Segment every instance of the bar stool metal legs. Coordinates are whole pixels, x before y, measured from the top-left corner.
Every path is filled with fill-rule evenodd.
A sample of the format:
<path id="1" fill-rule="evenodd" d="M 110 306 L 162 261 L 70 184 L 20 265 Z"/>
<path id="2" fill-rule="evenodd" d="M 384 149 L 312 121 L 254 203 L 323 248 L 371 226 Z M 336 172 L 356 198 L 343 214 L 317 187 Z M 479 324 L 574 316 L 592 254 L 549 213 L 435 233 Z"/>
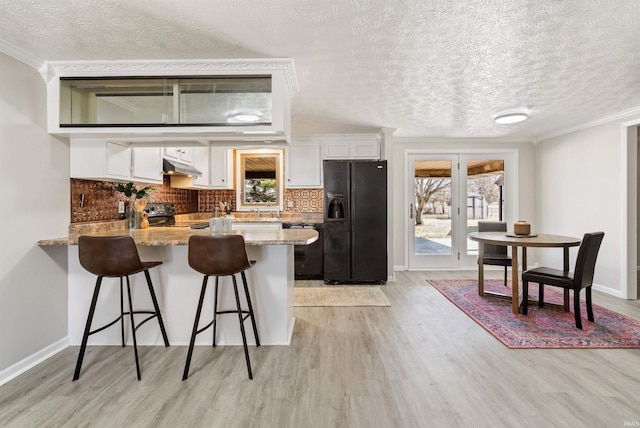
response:
<path id="1" fill-rule="evenodd" d="M 188 378 L 190 365 L 196 336 L 213 325 L 212 347 L 216 347 L 216 339 L 218 316 L 222 314 L 236 313 L 239 321 L 248 375 L 249 379 L 253 379 L 252 371 L 244 323 L 247 319 L 251 320 L 256 346 L 260 346 L 260 342 L 252 304 L 246 278 L 245 271 L 255 263 L 248 260 L 243 237 L 239 235 L 194 235 L 189 238 L 189 265 L 195 270 L 204 275 L 183 375 L 183 381 Z M 219 278 L 231 275 L 233 285 L 236 309 L 222 310 L 218 309 L 219 289 Z M 204 327 L 199 328 L 201 314 L 209 276 L 215 276 L 215 282 L 213 306 L 213 320 Z M 241 276 L 248 309 L 242 309 L 236 276 L 239 272 Z"/>
<path id="2" fill-rule="evenodd" d="M 93 318 L 98 297 L 102 281 L 102 277 L 98 277 L 96 282 L 87 320 L 84 331 L 80 349 L 78 359 L 77 361 L 73 378 L 73 381 L 77 380 L 79 377 L 89 335 L 90 335 L 98 331 L 91 332 L 90 329 Z M 124 337 L 124 329 L 123 331 L 123 339 Z"/>
<path id="3" fill-rule="evenodd" d="M 189 368 L 193 352 L 196 335 L 205 330 L 213 324 L 214 326 L 214 347 L 215 345 L 215 309 L 214 312 L 214 320 L 206 326 L 199 330 L 198 329 L 199 322 L 205 294 L 206 294 L 206 288 L 208 280 L 208 276 L 205 275 L 204 277 L 200 295 L 198 304 L 189 347 L 185 366 L 182 380 L 186 380 L 188 378 Z M 216 292 L 217 290 L 217 277 L 216 279 Z"/>
<path id="4" fill-rule="evenodd" d="M 253 308 L 247 283 L 246 276 L 244 271 L 242 271 L 241 276 L 243 283 L 246 298 L 248 307 L 248 310 L 251 315 L 251 320 L 257 347 L 261 345 L 260 344 L 255 318 L 253 315 Z"/>
<path id="5" fill-rule="evenodd" d="M 125 347 L 124 330 L 124 317 L 129 314 L 136 366 L 137 379 L 141 381 L 141 376 L 137 344 L 136 331 L 145 323 L 153 318 L 157 318 L 165 346 L 170 346 L 162 317 L 149 275 L 148 271 L 144 271 L 147 277 L 147 284 L 150 292 L 154 307 L 154 311 L 148 311 L 144 310 L 138 311 L 133 310 L 130 284 L 129 277 L 126 275 L 126 285 L 128 300 L 128 311 L 124 312 L 123 277 L 120 278 L 120 294 L 121 312 L 120 316 L 113 321 L 103 326 L 91 331 L 91 327 L 102 282 L 103 277 L 98 277 L 95 288 L 82 340 L 79 354 L 74 374 L 73 381 L 77 380 L 79 377 L 84 356 L 89 336 L 106 329 L 120 320 L 121 329 L 122 347 Z M 142 321 L 136 324 L 134 318 L 135 314 L 145 314 L 150 315 Z"/>
<path id="6" fill-rule="evenodd" d="M 133 238 L 128 236 L 106 237 L 94 237 L 82 236 L 78 239 L 80 264 L 87 270 L 97 276 L 96 281 L 73 378 L 74 382 L 79 378 L 89 336 L 102 331 L 120 321 L 122 346 L 125 347 L 124 326 L 124 316 L 129 315 L 136 367 L 137 379 L 141 378 L 136 331 L 149 320 L 157 318 L 165 346 L 170 346 L 160 310 L 148 269 L 160 265 L 162 262 L 140 262 Z M 98 299 L 104 277 L 118 277 L 120 289 L 120 315 L 114 320 L 98 328 L 91 330 Z M 153 305 L 153 310 L 134 310 L 133 306 L 129 276 L 143 271 Z M 128 299 L 128 312 L 124 307 L 124 289 L 123 278 L 126 278 L 126 287 Z M 148 314 L 144 320 L 136 322 L 135 315 Z"/>
<path id="7" fill-rule="evenodd" d="M 248 309 L 243 311 L 237 284 L 236 275 L 231 275 L 233 284 L 236 306 L 236 310 L 218 310 L 219 276 L 215 276 L 213 320 L 203 327 L 198 329 L 200 321 L 203 304 L 209 277 L 205 274 L 203 281 L 197 308 L 184 371 L 182 380 L 188 379 L 190 365 L 196 336 L 209 328 L 213 325 L 213 337 L 212 346 L 216 347 L 217 315 L 222 314 L 237 313 L 238 315 L 247 369 L 249 379 L 253 379 L 245 328 L 243 323 L 249 318 L 251 321 L 257 348 L 260 346 L 260 342 L 249 292 L 245 274 L 241 272 Z"/>

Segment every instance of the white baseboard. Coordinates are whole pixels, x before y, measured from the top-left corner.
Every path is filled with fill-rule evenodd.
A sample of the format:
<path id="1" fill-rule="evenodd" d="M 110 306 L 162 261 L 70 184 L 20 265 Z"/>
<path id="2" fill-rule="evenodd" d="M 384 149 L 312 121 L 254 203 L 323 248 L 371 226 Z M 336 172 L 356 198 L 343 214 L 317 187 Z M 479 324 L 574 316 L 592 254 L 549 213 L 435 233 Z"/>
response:
<path id="1" fill-rule="evenodd" d="M 592 286 L 593 290 L 601 292 L 618 298 L 625 299 L 626 299 L 626 297 L 622 295 L 622 294 L 621 290 L 618 290 L 596 284 L 592 284 Z"/>
<path id="2" fill-rule="evenodd" d="M 52 356 L 65 349 L 69 346 L 69 341 L 68 337 L 64 337 L 64 338 L 42 349 L 13 365 L 1 371 L 0 372 L 0 386 L 1 386 L 39 364 Z"/>

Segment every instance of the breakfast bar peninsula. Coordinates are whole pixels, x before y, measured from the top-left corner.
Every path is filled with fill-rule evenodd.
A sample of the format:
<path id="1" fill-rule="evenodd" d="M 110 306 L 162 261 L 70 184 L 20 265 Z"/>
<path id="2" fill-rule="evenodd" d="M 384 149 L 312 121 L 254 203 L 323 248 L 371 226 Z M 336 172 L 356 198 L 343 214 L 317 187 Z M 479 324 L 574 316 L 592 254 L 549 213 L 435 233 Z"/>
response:
<path id="1" fill-rule="evenodd" d="M 172 345 L 188 345 L 203 277 L 188 266 L 188 238 L 192 235 L 210 235 L 209 229 L 198 230 L 187 227 L 156 227 L 147 229 L 127 230 L 86 231 L 63 238 L 41 240 L 38 244 L 42 246 L 68 246 L 68 329 L 69 345 L 76 346 L 80 344 L 95 282 L 95 277 L 83 269 L 79 264 L 77 240 L 79 235 L 107 236 L 128 235 L 134 238 L 142 261 L 163 261 L 162 265 L 150 271 L 151 276 L 163 316 L 169 340 Z M 247 275 L 261 343 L 265 345 L 289 345 L 295 320 L 293 316 L 294 245 L 308 245 L 318 240 L 318 232 L 311 229 L 292 229 L 256 228 L 245 230 L 234 230 L 228 233 L 243 234 L 249 258 L 256 261 L 255 265 L 247 271 Z M 105 278 L 98 306 L 104 310 L 96 311 L 94 325 L 109 322 L 120 309 L 118 278 Z M 223 315 L 219 320 L 217 345 L 238 345 L 242 343 L 237 317 Z M 134 305 L 141 308 L 151 308 L 152 303 L 145 289 L 144 274 L 131 276 Z M 143 326 L 137 333 L 138 345 L 164 345 L 158 328 Z M 120 329 L 108 329 L 91 337 L 89 345 L 120 345 Z M 233 287 L 227 287 L 225 281 L 232 281 L 229 277 L 221 278 L 219 308 L 234 307 Z M 203 309 L 203 317 L 213 314 L 213 287 L 208 290 Z M 212 335 L 198 335 L 196 345 L 212 345 Z M 255 342 L 250 328 L 247 339 L 250 344 Z"/>

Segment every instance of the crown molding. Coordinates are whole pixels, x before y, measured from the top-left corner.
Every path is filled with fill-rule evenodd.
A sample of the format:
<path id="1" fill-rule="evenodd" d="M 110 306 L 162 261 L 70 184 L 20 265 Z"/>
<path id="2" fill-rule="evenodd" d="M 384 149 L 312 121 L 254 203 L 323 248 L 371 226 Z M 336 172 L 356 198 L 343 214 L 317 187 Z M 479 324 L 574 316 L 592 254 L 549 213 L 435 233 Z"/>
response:
<path id="1" fill-rule="evenodd" d="M 394 136 L 394 142 L 401 143 L 476 143 L 533 143 L 532 138 L 506 137 L 461 137 L 400 137 Z"/>
<path id="2" fill-rule="evenodd" d="M 266 58 L 260 59 L 169 60 L 119 60 L 109 61 L 105 60 L 95 61 L 48 61 L 39 69 L 46 83 L 57 76 L 87 77 L 96 76 L 144 76 L 183 75 L 196 75 L 205 73 L 218 74 L 253 74 L 268 73 L 276 71 L 283 73 L 291 97 L 299 91 L 293 59 L 289 58 Z"/>
<path id="3" fill-rule="evenodd" d="M 45 61 L 30 54 L 24 50 L 6 41 L 0 40 L 0 52 L 1 52 L 15 59 L 24 63 L 37 70 L 39 70 L 45 62 Z"/>
<path id="4" fill-rule="evenodd" d="M 640 107 L 636 107 L 631 109 L 626 110 L 592 121 L 574 127 L 568 128 L 539 136 L 534 139 L 533 142 L 536 146 L 540 142 L 556 137 L 573 133 L 593 127 L 611 122 L 617 120 L 622 120 L 634 115 L 640 116 Z"/>
<path id="5" fill-rule="evenodd" d="M 380 137 L 380 134 L 374 133 L 353 133 L 351 134 L 301 134 L 292 137 L 292 140 L 298 142 L 341 142 L 350 143 L 379 141 Z"/>

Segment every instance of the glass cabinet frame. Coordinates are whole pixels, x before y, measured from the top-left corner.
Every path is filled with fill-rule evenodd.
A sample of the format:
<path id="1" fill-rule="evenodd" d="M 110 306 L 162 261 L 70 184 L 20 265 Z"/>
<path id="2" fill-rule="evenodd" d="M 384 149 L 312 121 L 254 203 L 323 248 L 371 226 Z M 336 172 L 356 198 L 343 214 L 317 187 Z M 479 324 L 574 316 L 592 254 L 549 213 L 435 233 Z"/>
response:
<path id="1" fill-rule="evenodd" d="M 171 76 L 149 77 L 142 76 L 122 77 L 60 77 L 59 90 L 59 128 L 160 127 L 226 127 L 271 126 L 273 121 L 272 75 L 252 75 L 248 76 Z"/>

